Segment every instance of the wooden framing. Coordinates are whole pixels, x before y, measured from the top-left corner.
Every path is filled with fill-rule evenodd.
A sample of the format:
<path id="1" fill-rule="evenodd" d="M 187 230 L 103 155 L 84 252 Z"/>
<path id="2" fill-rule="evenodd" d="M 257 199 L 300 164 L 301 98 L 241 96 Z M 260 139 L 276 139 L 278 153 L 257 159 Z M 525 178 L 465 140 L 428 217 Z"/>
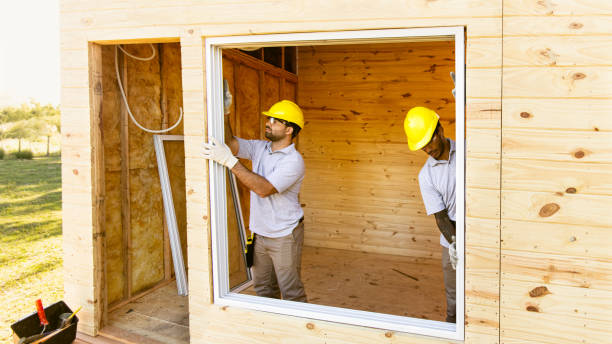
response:
<path id="1" fill-rule="evenodd" d="M 608 325 L 612 307 L 605 307 L 612 297 L 612 259 L 607 212 L 612 205 L 610 87 L 609 49 L 611 4 L 606 0 L 510 1 L 469 0 L 390 2 L 383 6 L 373 1 L 358 1 L 348 9 L 343 1 L 247 1 L 236 3 L 188 0 L 179 3 L 157 0 L 144 4 L 138 1 L 100 3 L 92 0 L 61 0 L 62 191 L 65 285 L 65 299 L 68 304 L 83 305 L 78 330 L 95 336 L 104 312 L 104 233 L 100 175 L 99 90 L 97 81 L 100 62 L 100 44 L 180 42 L 184 117 L 190 319 L 190 342 L 195 343 L 283 342 L 290 338 L 297 343 L 443 343 L 447 340 L 222 306 L 213 304 L 207 162 L 199 156 L 199 144 L 207 138 L 204 42 L 208 37 L 258 34 L 452 26 L 466 27 L 466 172 L 465 343 L 550 343 L 606 343 L 612 333 Z M 551 292 L 532 297 L 529 293 L 540 286 Z M 282 20 L 272 19 L 270 13 L 282 15 Z"/>
<path id="2" fill-rule="evenodd" d="M 91 131 L 93 151 L 92 154 L 92 181 L 93 191 L 92 193 L 94 206 L 93 211 L 94 224 L 93 241 L 95 256 L 94 257 L 94 283 L 99 284 L 95 291 L 95 298 L 98 302 L 98 313 L 94 321 L 94 326 L 99 326 L 103 323 L 108 305 L 105 292 L 106 274 L 105 253 L 104 200 L 105 189 L 104 172 L 104 157 L 102 129 L 102 89 L 101 46 L 94 44 L 89 44 L 90 78 L 90 104 L 92 120 Z"/>
<path id="3" fill-rule="evenodd" d="M 121 248 L 123 263 L 124 278 L 123 283 L 123 299 L 131 299 L 132 295 L 132 272 L 131 255 L 132 247 L 130 223 L 131 223 L 130 209 L 130 183 L 129 172 L 130 168 L 129 149 L 129 140 L 128 125 L 130 120 L 125 103 L 121 102 L 120 125 L 121 159 L 121 175 L 120 184 L 122 205 L 121 206 L 121 219 L 123 239 L 123 244 Z M 122 57 L 116 63 L 120 63 L 121 79 L 122 84 L 126 93 L 128 92 L 127 71 L 127 65 L 125 61 L 124 54 L 116 54 L 116 58 Z"/>

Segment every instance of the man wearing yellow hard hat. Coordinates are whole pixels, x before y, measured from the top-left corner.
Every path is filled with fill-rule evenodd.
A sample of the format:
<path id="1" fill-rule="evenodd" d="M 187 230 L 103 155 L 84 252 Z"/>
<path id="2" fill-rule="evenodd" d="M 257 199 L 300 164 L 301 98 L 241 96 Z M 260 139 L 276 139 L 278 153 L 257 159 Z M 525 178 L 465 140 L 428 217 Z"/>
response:
<path id="1" fill-rule="evenodd" d="M 297 198 L 304 176 L 305 167 L 302 155 L 296 150 L 292 141 L 304 126 L 304 116 L 298 105 L 288 100 L 281 100 L 262 113 L 265 117 L 265 135 L 268 140 L 246 140 L 233 136 L 229 122 L 229 116 L 225 116 L 225 134 L 227 145 L 212 139 L 210 143 L 203 143 L 202 154 L 204 158 L 211 159 L 229 168 L 242 183 L 250 190 L 250 217 L 249 226 L 254 235 L 253 278 L 254 288 L 258 296 L 306 302 L 306 295 L 300 275 L 301 265 L 301 254 L 304 237 L 303 211 Z M 252 160 L 252 171 L 239 162 L 236 157 Z M 224 103 L 228 115 L 231 95 L 226 87 Z"/>
<path id="2" fill-rule="evenodd" d="M 442 252 L 442 263 L 447 305 L 446 322 L 455 322 L 456 316 L 455 310 L 456 300 L 456 280 L 455 267 L 457 260 L 455 245 L 455 188 L 456 182 L 455 165 L 455 141 L 444 137 L 444 130 L 439 121 L 439 116 L 433 110 L 423 107 L 414 107 L 407 112 L 404 122 L 404 128 L 407 138 L 409 149 L 413 151 L 422 150 L 430 156 L 419 173 L 419 185 L 426 210 L 428 215 L 434 215 L 440 232 L 440 243 L 443 247 Z"/>

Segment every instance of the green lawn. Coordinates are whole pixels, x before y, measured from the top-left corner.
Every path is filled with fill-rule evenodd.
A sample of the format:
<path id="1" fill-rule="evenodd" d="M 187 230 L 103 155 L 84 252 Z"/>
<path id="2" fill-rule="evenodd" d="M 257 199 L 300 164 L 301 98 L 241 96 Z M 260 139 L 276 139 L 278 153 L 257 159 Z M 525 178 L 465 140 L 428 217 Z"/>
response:
<path id="1" fill-rule="evenodd" d="M 12 343 L 10 329 L 10 324 L 23 316 L 35 311 L 35 299 L 42 298 L 44 306 L 63 298 L 61 206 L 61 166 L 59 157 L 50 157 L 31 160 L 0 160 L 0 343 Z"/>

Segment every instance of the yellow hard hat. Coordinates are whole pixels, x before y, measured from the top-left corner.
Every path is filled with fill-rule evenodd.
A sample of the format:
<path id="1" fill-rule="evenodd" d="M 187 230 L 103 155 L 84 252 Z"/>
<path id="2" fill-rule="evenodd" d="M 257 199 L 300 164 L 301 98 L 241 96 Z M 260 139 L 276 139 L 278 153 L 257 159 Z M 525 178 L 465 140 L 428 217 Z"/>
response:
<path id="1" fill-rule="evenodd" d="M 293 102 L 288 100 L 281 100 L 271 106 L 269 110 L 262 112 L 263 115 L 280 119 L 290 122 L 294 123 L 301 128 L 305 127 L 304 126 L 304 120 L 303 113 L 299 106 Z"/>
<path id="2" fill-rule="evenodd" d="M 404 129 L 406 134 L 409 147 L 410 150 L 415 151 L 420 149 L 427 145 L 431 139 L 436 128 L 439 118 L 438 114 L 432 110 L 424 107 L 414 107 L 407 112 L 404 122 Z"/>

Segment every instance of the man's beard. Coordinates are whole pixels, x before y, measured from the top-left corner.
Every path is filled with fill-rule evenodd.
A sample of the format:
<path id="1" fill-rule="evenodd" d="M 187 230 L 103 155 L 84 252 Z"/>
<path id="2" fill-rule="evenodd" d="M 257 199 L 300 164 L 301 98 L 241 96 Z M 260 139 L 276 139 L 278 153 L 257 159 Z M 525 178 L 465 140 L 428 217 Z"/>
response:
<path id="1" fill-rule="evenodd" d="M 268 132 L 265 132 L 265 137 L 271 141 L 274 142 L 278 141 L 283 138 L 280 136 L 275 136 L 272 131 Z"/>

